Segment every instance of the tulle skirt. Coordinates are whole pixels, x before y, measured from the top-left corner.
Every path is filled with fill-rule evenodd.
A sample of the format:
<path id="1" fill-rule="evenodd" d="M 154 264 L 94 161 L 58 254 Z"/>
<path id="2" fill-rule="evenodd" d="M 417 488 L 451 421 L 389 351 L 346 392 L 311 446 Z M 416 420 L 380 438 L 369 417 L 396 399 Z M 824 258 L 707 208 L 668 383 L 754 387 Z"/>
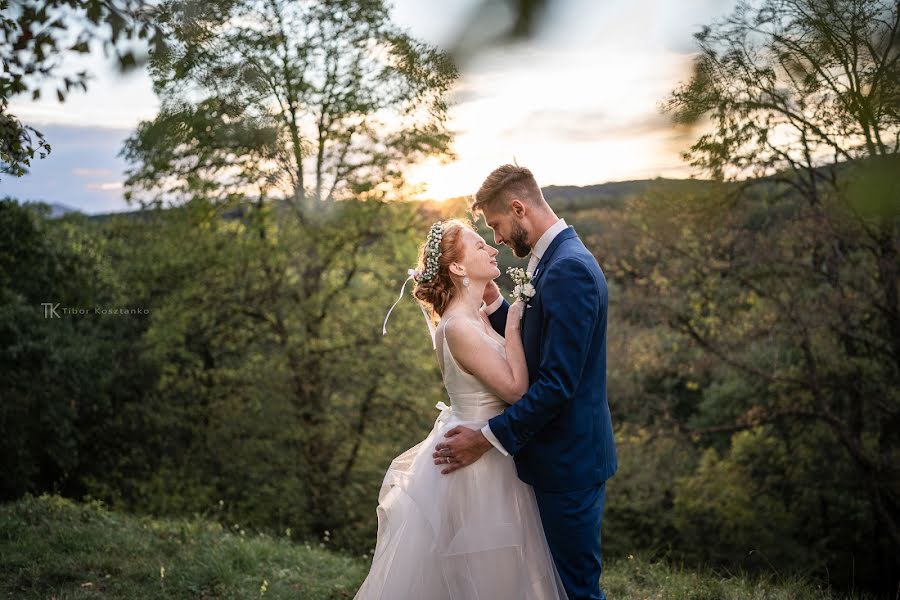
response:
<path id="1" fill-rule="evenodd" d="M 440 474 L 443 467 L 433 464 L 432 452 L 447 430 L 461 424 L 479 430 L 487 421 L 461 421 L 446 409 L 426 439 L 394 459 L 387 472 L 379 495 L 377 541 L 370 572 L 354 598 L 361 600 L 555 600 L 567 598 L 549 552 L 532 488 L 518 479 L 513 459 L 492 448 L 474 464 L 447 475 Z"/>

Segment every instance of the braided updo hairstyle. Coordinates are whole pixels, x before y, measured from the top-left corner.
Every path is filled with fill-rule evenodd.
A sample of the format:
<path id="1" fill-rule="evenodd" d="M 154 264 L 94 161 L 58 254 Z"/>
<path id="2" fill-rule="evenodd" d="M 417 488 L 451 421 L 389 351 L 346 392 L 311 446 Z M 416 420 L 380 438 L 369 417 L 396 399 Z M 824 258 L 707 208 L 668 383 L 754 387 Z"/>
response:
<path id="1" fill-rule="evenodd" d="M 417 278 L 413 294 L 419 300 L 432 306 L 435 313 L 441 316 L 456 292 L 456 285 L 449 270 L 450 265 L 463 259 L 465 252 L 460 238 L 464 229 L 473 229 L 468 223 L 459 219 L 452 219 L 442 222 L 442 235 L 440 243 L 440 254 L 437 271 L 428 281 L 421 281 Z M 426 271 L 428 247 L 428 239 L 420 250 L 417 270 L 421 273 Z"/>

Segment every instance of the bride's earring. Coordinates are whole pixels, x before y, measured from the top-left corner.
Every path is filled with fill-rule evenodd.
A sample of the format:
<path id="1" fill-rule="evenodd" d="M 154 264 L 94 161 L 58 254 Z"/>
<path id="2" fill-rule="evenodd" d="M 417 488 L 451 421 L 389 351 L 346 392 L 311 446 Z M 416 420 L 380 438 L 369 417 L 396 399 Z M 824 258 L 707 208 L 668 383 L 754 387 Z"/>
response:
<path id="1" fill-rule="evenodd" d="M 470 283 L 470 281 L 468 277 L 464 277 L 462 281 L 463 286 L 467 288 L 469 287 Z"/>

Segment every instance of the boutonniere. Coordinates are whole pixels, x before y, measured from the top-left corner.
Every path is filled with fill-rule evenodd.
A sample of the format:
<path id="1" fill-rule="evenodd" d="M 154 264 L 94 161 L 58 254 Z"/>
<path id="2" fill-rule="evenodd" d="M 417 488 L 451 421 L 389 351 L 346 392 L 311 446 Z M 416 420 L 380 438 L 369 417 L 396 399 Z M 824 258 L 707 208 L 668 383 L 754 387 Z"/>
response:
<path id="1" fill-rule="evenodd" d="M 511 278 L 515 286 L 511 296 L 515 300 L 521 300 L 527 304 L 537 291 L 532 283 L 532 276 L 527 273 L 524 269 L 511 267 L 507 269 L 507 273 Z"/>

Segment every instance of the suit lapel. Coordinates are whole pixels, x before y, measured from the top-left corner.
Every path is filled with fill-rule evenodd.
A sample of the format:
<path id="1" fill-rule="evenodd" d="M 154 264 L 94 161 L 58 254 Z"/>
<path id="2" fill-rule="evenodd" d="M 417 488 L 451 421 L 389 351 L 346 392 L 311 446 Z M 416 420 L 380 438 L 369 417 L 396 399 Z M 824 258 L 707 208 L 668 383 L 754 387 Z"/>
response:
<path id="1" fill-rule="evenodd" d="M 531 308 L 531 304 L 538 304 L 540 300 L 540 294 L 539 281 L 545 267 L 550 264 L 550 260 L 563 242 L 573 238 L 577 238 L 577 235 L 572 227 L 568 227 L 557 235 L 545 251 L 536 267 L 532 279 L 532 283 L 537 290 L 537 294 L 525 310 L 524 321 L 520 331 L 525 349 L 527 365 L 531 374 L 535 374 L 540 363 L 540 333 L 543 329 L 540 325 L 540 313 L 535 314 L 535 309 Z"/>
<path id="2" fill-rule="evenodd" d="M 578 237 L 573 227 L 570 226 L 558 234 L 552 241 L 544 253 L 535 269 L 532 283 L 535 284 L 542 273 L 542 269 L 549 263 L 549 260 L 561 244 L 566 240 Z"/>

